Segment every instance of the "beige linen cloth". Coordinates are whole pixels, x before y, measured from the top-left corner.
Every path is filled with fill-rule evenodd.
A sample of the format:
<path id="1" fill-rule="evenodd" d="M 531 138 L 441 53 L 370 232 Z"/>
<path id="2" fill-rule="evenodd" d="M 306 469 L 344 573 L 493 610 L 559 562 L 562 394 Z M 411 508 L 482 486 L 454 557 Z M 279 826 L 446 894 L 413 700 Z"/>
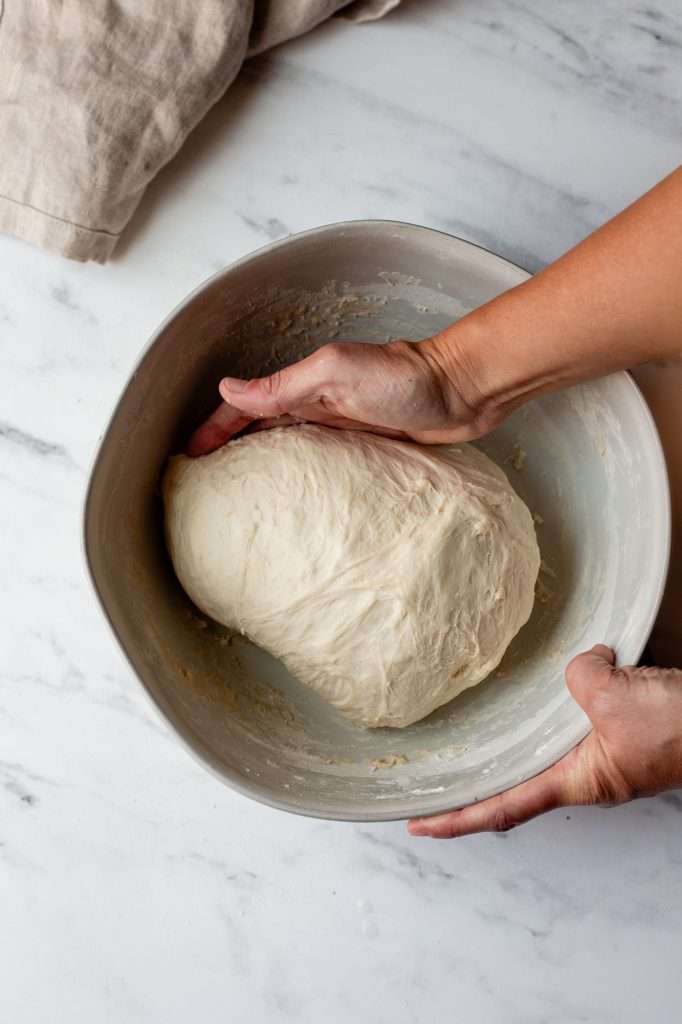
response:
<path id="1" fill-rule="evenodd" d="M 189 133 L 234 80 L 244 59 L 305 32 L 338 11 L 357 21 L 376 19 L 398 4 L 399 0 L 225 0 L 0 0 L 0 230 L 72 259 L 106 262 L 150 181 L 178 150 Z"/>

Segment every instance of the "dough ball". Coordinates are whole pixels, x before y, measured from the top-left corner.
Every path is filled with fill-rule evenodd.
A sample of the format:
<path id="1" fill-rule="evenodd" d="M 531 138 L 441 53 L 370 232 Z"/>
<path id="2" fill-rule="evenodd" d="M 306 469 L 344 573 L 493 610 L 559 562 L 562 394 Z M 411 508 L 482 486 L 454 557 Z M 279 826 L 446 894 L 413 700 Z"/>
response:
<path id="1" fill-rule="evenodd" d="M 413 723 L 483 679 L 497 666 L 509 643 L 531 613 L 540 558 L 530 513 L 499 468 L 473 446 L 427 447 L 365 433 L 302 425 L 249 434 L 200 459 L 172 458 L 164 480 L 167 542 L 179 581 L 200 610 L 224 625 L 236 629 L 277 657 L 298 678 L 359 725 L 403 727 Z"/>

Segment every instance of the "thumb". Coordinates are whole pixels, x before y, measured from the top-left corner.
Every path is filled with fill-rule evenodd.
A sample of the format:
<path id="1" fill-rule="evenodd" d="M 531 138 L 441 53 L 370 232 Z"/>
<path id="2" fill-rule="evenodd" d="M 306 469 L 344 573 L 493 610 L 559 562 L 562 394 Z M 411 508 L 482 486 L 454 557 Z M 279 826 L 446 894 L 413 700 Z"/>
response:
<path id="1" fill-rule="evenodd" d="M 436 817 L 410 821 L 409 831 L 412 836 L 430 836 L 434 838 L 451 838 L 484 831 L 505 831 L 555 808 L 572 804 L 590 802 L 585 796 L 591 791 L 585 787 L 585 745 L 581 744 L 553 766 L 526 782 L 494 797 Z M 607 646 L 600 644 L 571 660 L 566 670 L 567 686 L 574 697 L 589 714 L 594 697 L 609 684 L 616 672 L 614 652 Z"/>
<path id="2" fill-rule="evenodd" d="M 565 672 L 566 682 L 569 691 L 580 706 L 588 713 L 595 695 L 610 683 L 616 670 L 615 665 L 615 655 L 612 649 L 602 644 L 597 644 L 590 650 L 574 657 L 568 665 Z"/>
<path id="3" fill-rule="evenodd" d="M 265 377 L 248 380 L 226 377 L 221 380 L 219 387 L 222 398 L 233 407 L 239 409 L 253 417 L 279 417 L 305 404 L 309 404 L 319 398 L 334 379 L 338 359 L 335 345 L 328 345 L 299 362 Z"/>

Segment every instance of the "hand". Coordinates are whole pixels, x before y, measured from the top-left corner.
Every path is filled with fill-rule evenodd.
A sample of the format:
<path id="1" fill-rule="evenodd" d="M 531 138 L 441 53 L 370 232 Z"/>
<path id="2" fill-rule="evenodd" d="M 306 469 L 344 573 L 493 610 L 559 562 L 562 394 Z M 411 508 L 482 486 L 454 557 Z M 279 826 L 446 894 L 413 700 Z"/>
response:
<path id="1" fill-rule="evenodd" d="M 608 647 L 598 645 L 570 661 L 566 671 L 567 687 L 591 720 L 593 730 L 577 747 L 553 766 L 534 778 L 497 796 L 455 811 L 429 818 L 413 820 L 408 825 L 411 835 L 451 838 L 484 831 L 505 831 L 542 813 L 562 806 L 599 804 L 612 805 L 682 786 L 682 671 L 656 668 L 614 668 L 614 654 Z"/>
<path id="2" fill-rule="evenodd" d="M 400 341 L 382 345 L 355 343 L 333 343 L 324 346 L 307 358 L 268 377 L 248 381 L 226 378 L 221 381 L 219 389 L 224 402 L 191 438 L 186 452 L 193 456 L 207 454 L 255 421 L 262 427 L 293 421 L 310 421 L 332 427 L 370 431 L 397 438 L 427 443 L 457 442 L 477 437 L 493 428 L 500 419 L 478 407 L 474 389 L 464 386 L 464 374 L 455 370 L 453 344 L 448 347 L 447 362 L 434 342 L 411 343 Z"/>
<path id="3" fill-rule="evenodd" d="M 326 345 L 305 360 L 261 380 L 241 381 L 226 379 L 219 385 L 224 403 L 191 438 L 186 450 L 191 456 L 208 453 L 257 420 L 282 422 L 284 416 L 341 427 L 376 431 L 389 436 L 428 443 L 455 442 L 475 438 L 496 426 L 515 408 L 537 395 L 654 359 L 680 359 L 682 235 L 679 212 L 682 199 L 682 167 L 644 197 L 539 274 L 476 309 L 433 338 L 420 343 L 396 342 L 382 346 L 336 343 Z"/>

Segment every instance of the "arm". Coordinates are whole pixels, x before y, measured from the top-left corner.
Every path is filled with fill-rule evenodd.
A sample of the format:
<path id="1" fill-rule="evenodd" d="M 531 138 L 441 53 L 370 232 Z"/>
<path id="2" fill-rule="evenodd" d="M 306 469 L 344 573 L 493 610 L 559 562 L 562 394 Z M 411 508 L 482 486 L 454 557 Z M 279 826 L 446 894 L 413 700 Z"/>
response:
<path id="1" fill-rule="evenodd" d="M 199 456 L 219 446 L 254 419 L 287 415 L 340 427 L 364 429 L 427 443 L 467 440 L 483 434 L 501 422 L 511 410 L 537 394 L 647 361 L 677 358 L 682 352 L 682 172 L 680 168 L 631 206 L 537 276 L 472 312 L 437 336 L 418 343 L 397 342 L 382 346 L 340 343 L 324 346 L 310 357 L 267 378 L 249 381 L 226 379 L 219 386 L 224 403 L 190 441 L 187 452 Z"/>
<path id="2" fill-rule="evenodd" d="M 677 358 L 682 354 L 682 167 L 611 221 L 535 277 L 487 304 L 424 344 L 468 403 L 497 420 L 534 395 L 649 361 Z"/>

